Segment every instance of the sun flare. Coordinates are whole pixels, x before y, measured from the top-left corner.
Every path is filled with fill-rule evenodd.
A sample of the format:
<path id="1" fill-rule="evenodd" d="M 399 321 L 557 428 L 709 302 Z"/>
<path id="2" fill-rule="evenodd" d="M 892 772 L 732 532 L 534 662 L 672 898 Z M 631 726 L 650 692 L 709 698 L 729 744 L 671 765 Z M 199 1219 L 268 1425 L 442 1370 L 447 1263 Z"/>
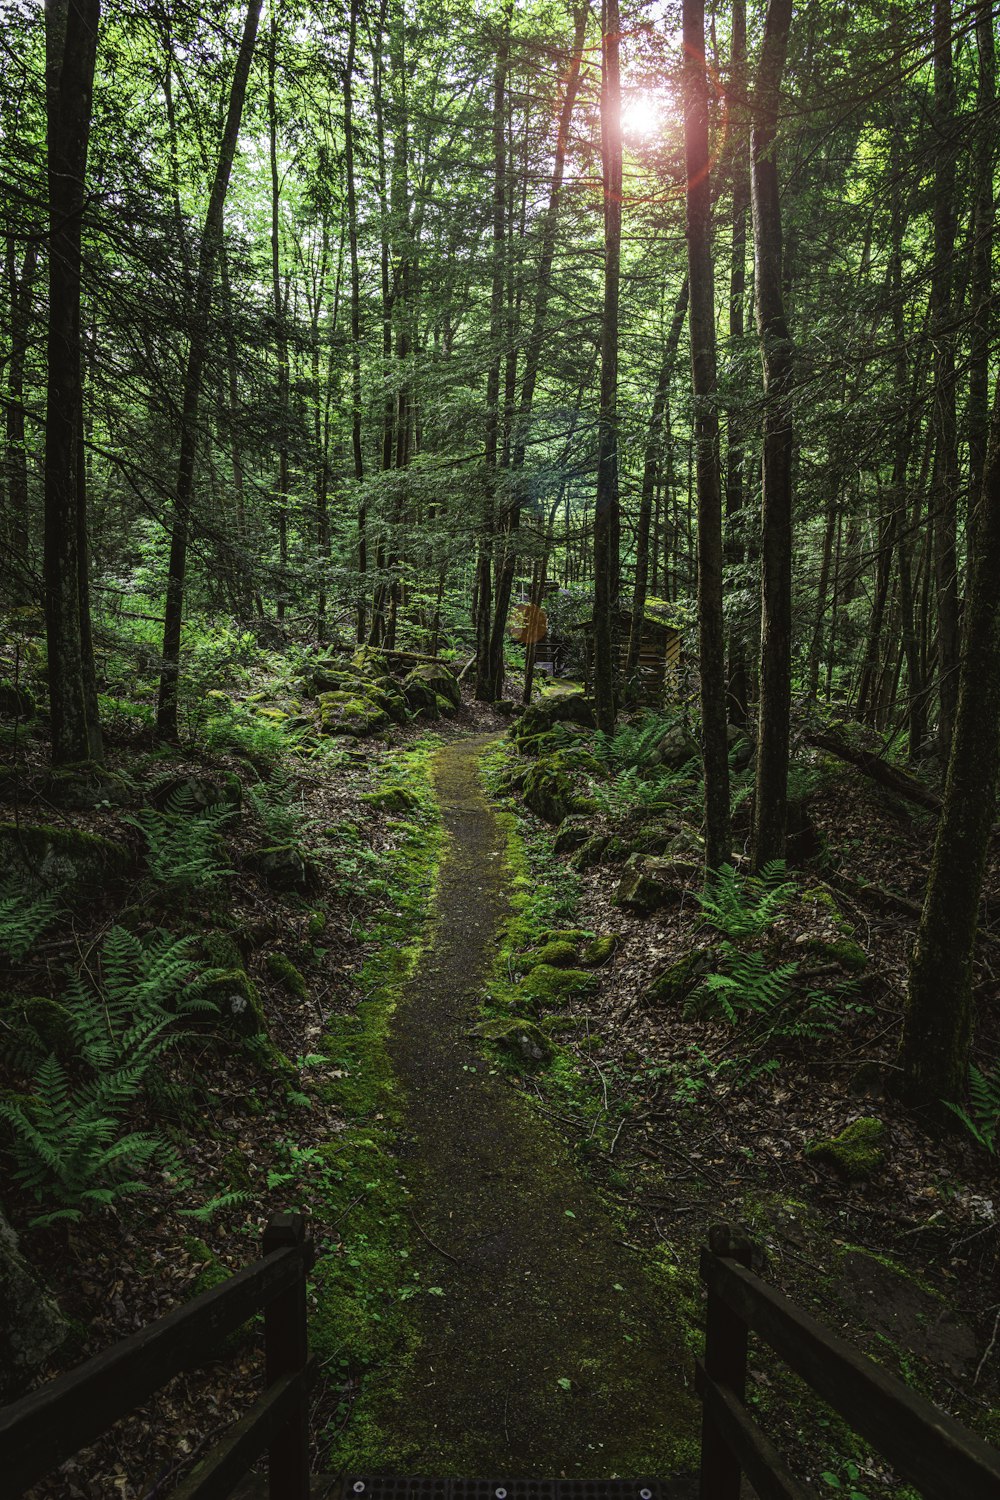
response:
<path id="1" fill-rule="evenodd" d="M 625 103 L 622 114 L 622 124 L 624 135 L 636 139 L 648 139 L 658 133 L 662 119 L 660 105 L 651 95 L 643 93 L 635 95 Z"/>

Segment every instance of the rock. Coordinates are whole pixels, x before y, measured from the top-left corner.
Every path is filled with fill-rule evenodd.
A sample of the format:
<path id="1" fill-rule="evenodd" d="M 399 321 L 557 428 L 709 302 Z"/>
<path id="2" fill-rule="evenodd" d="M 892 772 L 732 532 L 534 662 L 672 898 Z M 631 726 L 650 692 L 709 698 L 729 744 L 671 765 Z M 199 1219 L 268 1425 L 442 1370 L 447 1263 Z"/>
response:
<path id="1" fill-rule="evenodd" d="M 546 964 L 538 964 L 522 979 L 518 987 L 519 993 L 537 1008 L 556 1006 L 571 995 L 586 992 L 593 987 L 593 975 L 574 968 L 559 968 Z"/>
<path id="2" fill-rule="evenodd" d="M 307 1000 L 309 992 L 307 983 L 301 972 L 283 952 L 272 952 L 266 957 L 265 966 L 269 975 L 279 983 L 292 995 L 301 1000 Z"/>
<path id="3" fill-rule="evenodd" d="M 825 960 L 839 965 L 849 972 L 859 973 L 868 966 L 869 957 L 865 949 L 854 940 L 848 937 L 840 937 L 834 940 L 808 939 L 805 945 L 808 951 Z"/>
<path id="4" fill-rule="evenodd" d="M 517 1061 L 536 1066 L 548 1061 L 552 1054 L 553 1047 L 535 1022 L 519 1017 L 503 1017 L 484 1021 L 474 1028 L 471 1034 L 491 1043 Z"/>
<path id="5" fill-rule="evenodd" d="M 417 794 L 405 787 L 398 785 L 393 785 L 362 795 L 360 800 L 379 810 L 402 814 L 419 808 L 420 800 Z"/>
<path id="6" fill-rule="evenodd" d="M 559 828 L 553 844 L 553 854 L 560 855 L 569 853 L 586 843 L 592 832 L 592 821 L 589 816 L 582 814 L 571 814 L 564 819 Z M 524 772 L 525 779 L 528 773 Z"/>
<path id="7" fill-rule="evenodd" d="M 266 1030 L 263 1008 L 257 988 L 243 969 L 239 968 L 216 975 L 205 988 L 204 995 L 218 1007 L 220 1024 L 242 1037 L 260 1037 Z"/>
<path id="8" fill-rule="evenodd" d="M 511 739 L 519 749 L 525 741 L 551 731 L 555 724 L 575 724 L 587 729 L 593 729 L 596 723 L 592 700 L 586 697 L 582 690 L 575 692 L 546 694 L 528 706 L 510 732 Z"/>
<path id="9" fill-rule="evenodd" d="M 580 959 L 581 964 L 587 968 L 594 968 L 601 967 L 607 964 L 613 956 L 620 942 L 620 934 L 610 934 L 596 938 L 583 949 Z"/>
<path id="10" fill-rule="evenodd" d="M 329 736 L 347 735 L 365 737 L 384 729 L 390 723 L 390 717 L 386 710 L 367 697 L 349 691 L 332 691 L 319 694 L 319 726 L 322 733 Z"/>
<path id="11" fill-rule="evenodd" d="M 542 965 L 550 965 L 557 968 L 571 968 L 577 965 L 577 949 L 573 943 L 555 940 L 546 943 L 533 954 L 530 958 L 532 968 Z"/>
<path id="12" fill-rule="evenodd" d="M 0 1401 L 11 1401 L 24 1394 L 47 1359 L 65 1341 L 71 1326 L 60 1312 L 55 1301 L 34 1275 L 20 1250 L 18 1238 L 4 1215 L 0 1211 L 0 1326 L 4 1331 L 4 1355 L 0 1363 Z"/>
<path id="13" fill-rule="evenodd" d="M 590 837 L 576 851 L 570 861 L 570 867 L 577 871 L 582 871 L 593 867 L 601 862 L 611 841 L 608 835 L 598 834 Z"/>
<path id="14" fill-rule="evenodd" d="M 412 714 L 433 719 L 439 718 L 438 696 L 430 685 L 419 677 L 408 677 L 403 683 L 403 694 L 406 707 Z"/>
<path id="15" fill-rule="evenodd" d="M 502 698 L 496 700 L 493 705 L 494 710 L 501 715 L 505 717 L 512 717 L 518 707 L 514 701 L 515 700 Z"/>
<path id="16" fill-rule="evenodd" d="M 538 761 L 530 770 L 525 779 L 523 791 L 524 800 L 529 809 L 544 820 L 554 824 L 561 823 L 575 808 L 575 795 L 568 775 L 547 761 Z"/>
<path id="17" fill-rule="evenodd" d="M 874 1175 L 885 1161 L 886 1127 L 883 1121 L 874 1117 L 862 1117 L 849 1125 L 835 1137 L 816 1140 L 807 1145 L 805 1155 L 812 1160 L 832 1165 L 848 1180 L 864 1180 Z"/>
<path id="18" fill-rule="evenodd" d="M 304 894 L 309 892 L 314 884 L 314 873 L 310 865 L 297 847 L 288 845 L 257 850 L 250 858 L 251 866 L 263 882 L 273 890 L 281 892 L 295 891 Z"/>
<path id="19" fill-rule="evenodd" d="M 631 855 L 612 901 L 620 908 L 646 914 L 682 898 L 684 885 L 700 872 L 700 866 L 691 861 L 675 859 L 658 859 L 650 856 Z"/>
<path id="20" fill-rule="evenodd" d="M 647 1006 L 679 1006 L 689 997 L 707 975 L 715 970 L 718 955 L 715 949 L 693 949 L 653 977 L 640 996 L 640 1003 Z"/>
<path id="21" fill-rule="evenodd" d="M 656 761 L 669 769 L 680 770 L 692 760 L 701 760 L 701 749 L 689 730 L 682 724 L 678 723 L 667 732 L 658 744 L 656 751 Z"/>
<path id="22" fill-rule="evenodd" d="M 677 834 L 668 829 L 645 827 L 627 838 L 627 846 L 628 854 L 644 854 L 661 856 L 670 851 Z"/>
<path id="23" fill-rule="evenodd" d="M 121 845 L 99 835 L 74 828 L 56 828 L 43 825 L 0 823 L 0 868 L 21 876 L 29 887 L 36 890 L 55 889 L 64 890 L 67 894 L 92 896 L 95 891 L 124 876 L 131 864 L 129 852 Z"/>
<path id="24" fill-rule="evenodd" d="M 443 664 L 428 663 L 420 663 L 408 673 L 403 683 L 403 694 L 407 697 L 407 688 L 421 682 L 436 695 L 446 700 L 453 712 L 461 706 L 461 687 L 455 675 Z"/>
<path id="25" fill-rule="evenodd" d="M 170 776 L 159 781 L 150 790 L 146 798 L 149 805 L 158 810 L 197 815 L 211 808 L 226 807 L 239 812 L 243 802 L 243 788 L 239 777 L 232 771 L 211 776 L 196 774 Z"/>
<path id="26" fill-rule="evenodd" d="M 37 710 L 34 696 L 26 688 L 16 685 L 8 678 L 0 678 L 0 717 L 23 720 L 32 718 Z"/>
<path id="27" fill-rule="evenodd" d="M 74 810 L 92 810 L 100 806 L 123 806 L 129 799 L 129 788 L 124 778 L 93 762 L 81 762 L 47 771 L 39 783 L 39 791 L 44 798 L 54 806 Z"/>

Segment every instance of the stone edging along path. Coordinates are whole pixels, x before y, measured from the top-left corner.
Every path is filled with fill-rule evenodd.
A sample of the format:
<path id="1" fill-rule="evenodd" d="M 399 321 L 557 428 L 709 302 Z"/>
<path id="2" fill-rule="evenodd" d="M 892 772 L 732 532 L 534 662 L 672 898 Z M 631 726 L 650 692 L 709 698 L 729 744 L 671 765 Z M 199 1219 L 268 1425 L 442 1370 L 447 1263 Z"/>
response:
<path id="1" fill-rule="evenodd" d="M 504 836 L 478 779 L 483 736 L 446 744 L 435 759 L 435 783 L 446 834 L 431 943 L 396 1009 L 388 1051 L 403 1096 L 400 1164 L 421 1238 L 413 1240 L 424 1283 L 440 1290 L 417 1300 L 417 1352 L 380 1423 L 386 1442 L 385 1469 L 420 1476 L 625 1477 L 674 1474 L 690 1462 L 696 1421 L 690 1354 L 665 1316 L 631 1252 L 562 1140 L 489 1066 L 470 1030 L 479 1017 L 481 993 L 495 954 L 495 939 L 505 914 Z M 676 1496 L 690 1494 L 688 1478 L 677 1475 Z"/>

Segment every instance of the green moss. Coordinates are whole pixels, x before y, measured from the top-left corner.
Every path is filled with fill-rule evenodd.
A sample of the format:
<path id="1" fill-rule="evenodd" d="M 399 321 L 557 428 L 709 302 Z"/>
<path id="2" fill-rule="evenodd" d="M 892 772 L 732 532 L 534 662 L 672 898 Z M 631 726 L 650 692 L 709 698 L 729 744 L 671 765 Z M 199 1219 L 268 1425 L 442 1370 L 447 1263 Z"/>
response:
<path id="1" fill-rule="evenodd" d="M 641 1000 L 646 1006 L 677 1006 L 684 1002 L 716 965 L 717 955 L 715 950 L 693 949 L 653 977 L 642 993 Z"/>
<path id="2" fill-rule="evenodd" d="M 530 971 L 517 987 L 520 995 L 538 1007 L 557 1006 L 572 995 L 585 993 L 593 987 L 594 979 L 592 974 L 574 968 L 557 968 L 547 964 L 540 964 Z"/>
<path id="3" fill-rule="evenodd" d="M 266 1025 L 263 1007 L 257 988 L 242 968 L 235 968 L 215 976 L 206 989 L 206 997 L 218 1007 L 221 1024 L 238 1035 L 247 1038 L 257 1038 L 266 1034 Z"/>
<path id="4" fill-rule="evenodd" d="M 521 1067 L 541 1065 L 551 1058 L 553 1051 L 552 1044 L 535 1022 L 519 1016 L 492 1017 L 478 1024 L 471 1034 L 491 1043 L 508 1060 Z"/>
<path id="5" fill-rule="evenodd" d="M 91 897 L 95 888 L 124 875 L 130 864 L 130 855 L 124 847 L 102 836 L 80 829 L 21 823 L 0 823 L 0 866 L 27 879 L 33 887 L 60 888 Z"/>
<path id="6" fill-rule="evenodd" d="M 573 943 L 561 941 L 548 941 L 530 957 L 531 968 L 543 965 L 567 969 L 575 966 L 578 961 L 576 948 Z"/>
<path id="7" fill-rule="evenodd" d="M 219 970 L 232 971 L 242 967 L 242 957 L 237 943 L 229 933 L 218 931 L 211 931 L 202 935 L 199 941 L 199 947 L 203 958 L 208 967 Z"/>
<path id="8" fill-rule="evenodd" d="M 363 794 L 360 800 L 377 809 L 391 812 L 404 813 L 411 811 L 420 806 L 420 799 L 416 792 L 403 786 L 390 785 L 372 792 Z"/>
<path id="9" fill-rule="evenodd" d="M 806 1154 L 810 1159 L 831 1164 L 851 1180 L 861 1180 L 871 1177 L 883 1164 L 885 1157 L 886 1128 L 884 1122 L 874 1117 L 862 1117 L 848 1126 L 835 1137 L 815 1140 L 806 1147 Z"/>
<path id="10" fill-rule="evenodd" d="M 581 955 L 581 962 L 584 967 L 592 968 L 601 967 L 608 963 L 613 956 L 621 939 L 618 934 L 609 934 L 595 939 L 585 947 Z"/>
<path id="11" fill-rule="evenodd" d="M 265 963 L 268 974 L 278 982 L 282 984 L 289 993 L 302 1000 L 307 1000 L 309 991 L 305 978 L 287 956 L 280 952 L 274 952 L 267 956 Z"/>
<path id="12" fill-rule="evenodd" d="M 832 941 L 813 939 L 806 945 L 808 951 L 827 961 L 836 963 L 849 972 L 860 972 L 867 967 L 869 960 L 866 950 L 857 942 L 850 938 L 843 937 Z"/>
<path id="13" fill-rule="evenodd" d="M 550 928 L 542 931 L 538 936 L 538 945 L 557 944 L 568 944 L 575 948 L 591 939 L 593 935 L 590 931 L 579 928 Z"/>
<path id="14" fill-rule="evenodd" d="M 343 690 L 320 693 L 319 700 L 319 727 L 323 734 L 333 736 L 344 735 L 367 736 L 385 728 L 391 722 L 388 713 L 368 696 Z"/>
<path id="15" fill-rule="evenodd" d="M 611 841 L 609 836 L 604 834 L 598 834 L 590 837 L 577 849 L 570 861 L 571 868 L 578 871 L 586 870 L 602 862 Z"/>
<path id="16" fill-rule="evenodd" d="M 319 938 L 326 931 L 328 920 L 326 912 L 316 909 L 309 914 L 307 926 L 307 935 L 312 940 Z"/>

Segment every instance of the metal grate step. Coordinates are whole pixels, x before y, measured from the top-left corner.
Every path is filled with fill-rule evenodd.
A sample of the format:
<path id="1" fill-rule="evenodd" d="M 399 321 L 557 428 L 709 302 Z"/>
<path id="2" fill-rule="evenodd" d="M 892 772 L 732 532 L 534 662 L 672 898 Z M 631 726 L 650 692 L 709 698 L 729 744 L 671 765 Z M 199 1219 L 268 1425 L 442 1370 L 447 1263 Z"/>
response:
<path id="1" fill-rule="evenodd" d="M 673 1486 L 653 1480 L 516 1479 L 419 1478 L 364 1476 L 350 1476 L 344 1484 L 344 1500 L 669 1500 L 677 1493 Z"/>

